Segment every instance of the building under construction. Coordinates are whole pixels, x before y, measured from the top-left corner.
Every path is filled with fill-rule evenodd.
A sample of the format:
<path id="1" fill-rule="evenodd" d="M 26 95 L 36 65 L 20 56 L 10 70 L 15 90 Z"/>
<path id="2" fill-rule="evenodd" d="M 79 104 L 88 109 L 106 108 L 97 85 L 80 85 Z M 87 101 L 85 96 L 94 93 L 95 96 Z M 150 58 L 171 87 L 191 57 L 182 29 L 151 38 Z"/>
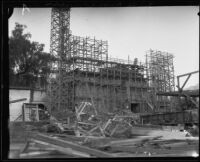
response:
<path id="1" fill-rule="evenodd" d="M 50 52 L 56 59 L 50 64 L 51 70 L 47 92 L 47 97 L 45 91 L 45 96 L 48 100 L 43 102 L 35 100 L 27 103 L 23 103 L 17 118 L 9 124 L 10 132 L 10 143 L 9 158 L 23 158 L 27 159 L 31 158 L 67 158 L 110 157 L 114 158 L 119 157 L 162 157 L 192 156 L 197 157 L 199 154 L 199 119 L 198 111 L 199 109 L 199 90 L 191 91 L 183 90 L 191 75 L 198 73 L 199 71 L 184 74 L 177 76 L 177 87 L 178 91 L 175 91 L 173 58 L 172 54 L 155 50 L 150 50 L 146 52 L 146 60 L 142 63 L 136 58 L 133 60 L 126 60 L 116 59 L 108 57 L 108 42 L 94 38 L 86 37 L 74 36 L 70 30 L 70 8 L 53 8 L 51 15 L 51 35 Z M 9 102 L 12 107 L 17 106 L 12 104 L 27 100 L 27 98 L 18 98 Z M 182 86 L 180 82 L 181 77 L 187 77 Z M 19 92 L 13 91 L 13 96 L 19 96 Z M 38 98 L 42 98 L 41 92 Z"/>
<path id="2" fill-rule="evenodd" d="M 72 35 L 70 29 L 70 8 L 60 9 L 53 8 L 51 18 L 51 54 L 57 58 L 56 62 L 52 64 L 52 76 L 49 88 L 49 96 L 51 108 L 51 111 L 58 111 L 62 112 L 70 110 L 74 111 L 77 106 L 84 102 L 88 102 L 92 104 L 96 111 L 101 112 L 113 112 L 128 109 L 135 113 L 147 113 L 159 111 L 168 111 L 169 102 L 167 97 L 156 97 L 156 92 L 169 92 L 174 90 L 174 80 L 173 57 L 171 54 L 158 51 L 148 51 L 145 63 L 141 63 L 135 57 L 134 61 L 128 60 L 113 59 L 108 57 L 108 42 L 87 37 L 84 38 Z"/>

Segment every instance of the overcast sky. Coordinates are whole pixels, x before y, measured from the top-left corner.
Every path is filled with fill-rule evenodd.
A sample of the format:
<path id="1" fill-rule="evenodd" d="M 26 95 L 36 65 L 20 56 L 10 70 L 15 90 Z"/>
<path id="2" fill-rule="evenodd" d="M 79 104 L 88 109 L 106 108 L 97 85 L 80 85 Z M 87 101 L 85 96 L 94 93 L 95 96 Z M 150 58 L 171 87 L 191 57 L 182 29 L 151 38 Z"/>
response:
<path id="1" fill-rule="evenodd" d="M 199 70 L 199 18 L 197 14 L 199 11 L 199 6 L 188 6 L 184 7 L 134 7 L 112 8 L 72 8 L 71 11 L 70 27 L 73 35 L 85 37 L 87 36 L 94 37 L 101 40 L 107 40 L 109 45 L 108 50 L 108 55 L 115 58 L 128 59 L 128 55 L 131 60 L 137 58 L 144 63 L 145 60 L 145 52 L 150 49 L 158 50 L 168 52 L 174 55 L 174 61 L 175 75 L 178 75 L 197 70 Z M 18 8 L 14 10 L 13 16 L 9 19 L 9 36 L 14 27 L 16 22 L 27 25 L 25 32 L 30 32 L 32 36 L 31 40 L 45 44 L 45 51 L 49 53 L 50 43 L 50 28 L 51 8 L 29 8 L 30 12 L 26 10 L 22 12 L 23 10 Z M 190 79 L 187 86 L 196 85 L 199 81 L 199 73 Z"/>

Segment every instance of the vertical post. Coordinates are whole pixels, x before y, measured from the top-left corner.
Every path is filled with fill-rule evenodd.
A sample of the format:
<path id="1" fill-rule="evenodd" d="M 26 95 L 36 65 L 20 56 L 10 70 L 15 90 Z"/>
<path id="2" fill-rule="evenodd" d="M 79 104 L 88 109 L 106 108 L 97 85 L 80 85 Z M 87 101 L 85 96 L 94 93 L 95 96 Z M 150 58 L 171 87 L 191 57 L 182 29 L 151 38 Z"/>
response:
<path id="1" fill-rule="evenodd" d="M 36 108 L 36 121 L 39 121 L 39 108 L 37 103 Z"/>
<path id="2" fill-rule="evenodd" d="M 123 97 L 122 90 L 122 76 L 121 78 L 122 72 L 122 68 L 120 63 L 120 99 L 121 97 L 120 102 L 120 109 L 122 109 L 123 103 L 123 102 L 122 95 Z"/>
<path id="3" fill-rule="evenodd" d="M 177 76 L 177 85 L 178 83 L 177 87 L 179 92 L 179 97 L 178 95 L 179 99 L 179 109 L 181 109 L 182 117 L 183 125 L 184 123 L 185 118 L 184 113 L 184 109 L 185 108 L 181 107 L 181 95 L 182 89 L 180 87 L 180 78 L 181 77 Z"/>
<path id="4" fill-rule="evenodd" d="M 25 113 L 24 108 L 25 104 L 23 104 L 22 107 L 22 117 L 23 123 L 25 120 Z"/>
<path id="5" fill-rule="evenodd" d="M 130 70 L 131 66 L 129 64 L 129 54 L 128 57 L 128 66 L 127 64 L 128 70 L 128 83 L 127 90 L 128 94 L 127 92 L 128 102 L 128 108 L 130 109 L 131 98 L 130 97 L 131 90 L 130 89 Z"/>

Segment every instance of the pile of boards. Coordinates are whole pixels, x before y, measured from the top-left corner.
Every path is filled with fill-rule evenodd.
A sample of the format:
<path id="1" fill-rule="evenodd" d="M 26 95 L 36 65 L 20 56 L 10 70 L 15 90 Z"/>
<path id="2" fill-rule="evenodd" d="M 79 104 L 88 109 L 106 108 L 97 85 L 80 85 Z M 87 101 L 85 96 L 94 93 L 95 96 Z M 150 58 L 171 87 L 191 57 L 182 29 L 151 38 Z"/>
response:
<path id="1" fill-rule="evenodd" d="M 61 134 L 49 133 L 41 133 L 37 131 L 29 131 L 27 139 L 17 158 L 79 158 L 87 158 L 91 157 L 94 158 L 98 157 L 102 158 L 119 157 L 155 157 L 159 156 L 163 157 L 170 156 L 193 156 L 198 155 L 199 141 L 199 137 L 186 137 L 185 132 L 164 130 L 156 128 L 147 127 L 138 127 L 132 127 L 131 132 L 131 138 L 119 137 L 87 136 L 81 136 L 69 135 L 65 133 Z"/>
<path id="2" fill-rule="evenodd" d="M 121 112 L 123 111 L 112 113 L 108 113 L 98 112 L 93 104 L 89 102 L 81 102 L 81 103 L 76 109 L 76 114 L 77 124 L 75 129 L 76 133 L 80 135 L 81 136 L 92 136 L 111 137 L 115 137 L 130 136 L 127 134 L 131 127 L 132 127 L 131 122 L 137 123 L 135 122 L 139 121 L 139 116 L 135 114 L 134 114 L 130 111 L 126 112 L 126 111 Z"/>
<path id="3" fill-rule="evenodd" d="M 132 123 L 137 123 L 138 120 L 139 122 L 139 115 L 133 114 L 131 111 L 127 112 L 121 112 L 123 111 L 112 113 L 108 113 L 98 112 L 93 105 L 89 102 L 81 102 L 81 104 L 80 105 L 76 107 L 76 112 L 70 116 L 69 116 L 67 120 L 63 120 L 61 117 L 53 116 L 51 115 L 49 124 L 44 126 L 43 128 L 44 132 L 64 133 L 79 136 L 87 136 L 108 137 L 125 137 L 129 138 L 130 130 L 132 127 Z"/>
<path id="4" fill-rule="evenodd" d="M 49 123 L 32 122 L 33 124 L 22 122 L 21 125 L 16 123 L 11 125 L 10 132 L 11 138 L 10 153 L 9 158 L 80 158 L 99 157 L 103 158 L 112 157 L 133 157 L 176 156 L 196 156 L 200 153 L 198 152 L 199 144 L 199 137 L 193 137 L 186 132 L 168 130 L 164 130 L 162 126 L 142 125 L 138 124 L 139 117 L 131 112 L 120 112 L 112 114 L 99 112 L 95 109 L 94 105 L 88 102 L 83 102 L 76 108 L 75 117 L 75 121 L 74 123 L 59 121 L 58 118 L 51 118 Z M 23 135 L 24 139 L 22 140 Z"/>

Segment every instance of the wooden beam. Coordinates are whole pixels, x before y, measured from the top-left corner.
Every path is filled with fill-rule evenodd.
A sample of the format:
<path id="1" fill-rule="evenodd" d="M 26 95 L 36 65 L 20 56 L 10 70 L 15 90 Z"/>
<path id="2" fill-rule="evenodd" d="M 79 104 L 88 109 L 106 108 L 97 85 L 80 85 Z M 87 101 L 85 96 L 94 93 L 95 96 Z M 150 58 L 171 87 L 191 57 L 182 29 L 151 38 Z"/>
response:
<path id="1" fill-rule="evenodd" d="M 199 72 L 199 70 L 196 71 L 184 74 L 177 76 L 178 78 L 189 75 L 194 74 Z"/>
<path id="2" fill-rule="evenodd" d="M 137 151 L 137 154 L 140 153 L 148 152 L 157 154 L 163 154 L 163 156 L 166 155 L 175 154 L 173 153 L 181 154 L 181 152 L 183 152 L 191 150 L 198 150 L 198 146 L 194 147 L 196 146 L 184 145 L 183 146 L 178 148 L 170 147 L 171 146 L 167 147 L 164 147 L 161 145 L 156 146 L 158 147 L 154 146 L 145 146 L 141 147 L 131 146 L 130 147 L 124 146 L 115 146 L 111 147 L 111 148 L 110 152 L 114 152 L 118 151 L 123 152 L 136 153 Z"/>
<path id="3" fill-rule="evenodd" d="M 111 123 L 112 119 L 109 119 L 105 124 L 103 127 L 104 132 L 105 131 L 108 125 Z"/>
<path id="4" fill-rule="evenodd" d="M 146 101 L 148 106 L 153 110 L 154 110 L 153 106 L 148 102 L 150 101 Z"/>
<path id="5" fill-rule="evenodd" d="M 40 146 L 40 145 L 48 147 L 51 147 L 55 149 L 60 152 L 64 153 L 65 154 L 72 155 L 78 157 L 90 157 L 90 155 L 85 153 L 74 150 L 68 147 L 62 147 L 54 144 L 50 144 L 50 143 L 38 140 L 32 139 L 31 142 L 33 142 Z"/>
<path id="6" fill-rule="evenodd" d="M 143 143 L 149 141 L 149 140 L 153 140 L 162 136 L 153 137 L 149 136 L 141 136 L 136 138 L 130 139 L 126 139 L 122 140 L 112 141 L 108 143 L 108 146 L 119 146 L 128 145 L 132 145 L 132 146 L 139 143 Z"/>
<path id="7" fill-rule="evenodd" d="M 111 137 L 115 132 L 119 126 L 118 124 L 117 124 L 110 134 Z"/>
<path id="8" fill-rule="evenodd" d="M 176 91 L 172 92 L 157 92 L 156 95 L 165 96 L 180 96 L 178 95 L 183 96 L 185 95 L 183 94 L 186 94 L 192 97 L 198 97 L 199 95 L 199 90 L 190 90 L 192 91 L 186 90 L 188 91 L 182 91 L 181 95 L 180 92 Z"/>
<path id="9" fill-rule="evenodd" d="M 9 105 L 11 103 L 13 103 L 19 102 L 27 100 L 27 98 L 23 98 L 21 99 L 20 99 L 9 101 Z"/>
<path id="10" fill-rule="evenodd" d="M 187 78 L 181 88 L 181 92 L 182 91 L 188 81 L 191 76 L 191 75 L 190 73 L 187 77 Z"/>
<path id="11" fill-rule="evenodd" d="M 77 137 L 73 135 L 61 134 L 53 134 L 53 136 L 51 137 L 56 137 L 66 140 L 64 139 L 75 142 L 80 141 L 82 141 L 86 138 L 84 137 Z M 52 135 L 51 133 L 48 134 L 47 132 L 46 135 Z"/>
<path id="12" fill-rule="evenodd" d="M 58 139 L 53 138 L 39 133 L 37 134 L 32 134 L 32 138 L 36 140 L 38 140 L 54 145 L 61 147 L 68 148 L 74 149 L 73 150 L 85 153 L 98 157 L 111 157 L 113 156 L 109 154 L 105 152 L 104 152 L 94 149 L 89 148 L 85 146 L 82 146 L 78 144 L 76 144 L 70 141 Z"/>
<path id="13" fill-rule="evenodd" d="M 26 159 L 31 158 L 37 158 L 37 156 L 45 155 L 49 155 L 51 152 L 52 151 L 33 151 L 35 152 L 25 153 L 21 153 L 20 156 L 19 154 L 20 158 L 28 158 Z"/>

